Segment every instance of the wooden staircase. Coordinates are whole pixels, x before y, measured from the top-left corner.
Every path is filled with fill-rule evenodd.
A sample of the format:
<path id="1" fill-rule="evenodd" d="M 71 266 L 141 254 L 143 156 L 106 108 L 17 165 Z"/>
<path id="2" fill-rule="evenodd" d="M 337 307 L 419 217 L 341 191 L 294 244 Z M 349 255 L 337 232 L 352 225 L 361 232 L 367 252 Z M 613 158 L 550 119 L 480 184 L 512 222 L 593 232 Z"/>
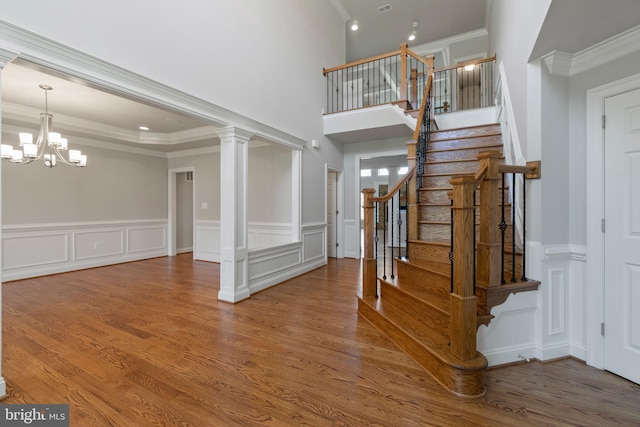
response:
<path id="1" fill-rule="evenodd" d="M 506 257 L 504 277 L 508 278 L 506 284 L 495 286 L 495 271 L 492 283 L 480 272 L 472 294 L 453 293 L 452 266 L 450 261 L 452 216 L 452 180 L 464 181 L 478 172 L 482 164 L 478 157 L 487 157 L 482 163 L 496 165 L 500 162 L 502 145 L 499 124 L 485 126 L 432 132 L 429 140 L 422 185 L 418 190 L 420 195 L 414 211 L 417 217 L 417 239 L 409 240 L 408 259 L 394 259 L 397 275 L 394 283 L 377 277 L 379 288 L 374 294 L 365 283 L 370 283 L 373 272 L 368 269 L 366 247 L 363 280 L 363 293 L 358 298 L 358 312 L 385 334 L 451 392 L 461 397 L 478 397 L 484 394 L 483 372 L 487 367 L 487 359 L 475 349 L 475 336 L 477 325 L 489 323 L 492 317 L 490 311 L 493 306 L 503 303 L 511 293 L 537 289 L 539 282 L 530 280 L 511 282 L 513 268 L 512 255 Z M 478 245 L 477 255 L 491 257 L 495 266 L 495 248 L 487 249 Z M 522 254 L 516 254 L 515 277 L 522 277 Z M 456 289 L 462 289 L 461 281 L 470 282 L 472 278 L 461 278 L 458 272 Z M 479 219 L 476 219 L 476 243 L 480 238 Z M 497 192 L 510 190 L 494 182 Z M 506 239 L 511 239 L 509 225 Z M 365 214 L 365 231 L 367 226 L 367 218 Z M 511 223 L 510 214 L 506 222 Z"/>

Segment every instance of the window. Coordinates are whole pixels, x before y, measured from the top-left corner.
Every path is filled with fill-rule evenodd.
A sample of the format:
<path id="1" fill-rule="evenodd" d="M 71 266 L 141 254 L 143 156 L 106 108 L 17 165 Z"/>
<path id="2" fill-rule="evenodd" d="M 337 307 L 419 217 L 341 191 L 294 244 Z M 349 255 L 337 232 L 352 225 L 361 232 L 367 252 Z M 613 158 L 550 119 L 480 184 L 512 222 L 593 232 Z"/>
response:
<path id="1" fill-rule="evenodd" d="M 400 176 L 405 176 L 408 171 L 408 167 L 403 167 L 399 168 L 397 173 L 399 177 Z"/>
<path id="2" fill-rule="evenodd" d="M 378 169 L 378 176 L 388 176 L 389 174 L 388 169 L 384 168 L 380 168 L 382 169 Z"/>
<path id="3" fill-rule="evenodd" d="M 360 174 L 361 177 L 371 177 L 371 169 L 361 169 Z"/>

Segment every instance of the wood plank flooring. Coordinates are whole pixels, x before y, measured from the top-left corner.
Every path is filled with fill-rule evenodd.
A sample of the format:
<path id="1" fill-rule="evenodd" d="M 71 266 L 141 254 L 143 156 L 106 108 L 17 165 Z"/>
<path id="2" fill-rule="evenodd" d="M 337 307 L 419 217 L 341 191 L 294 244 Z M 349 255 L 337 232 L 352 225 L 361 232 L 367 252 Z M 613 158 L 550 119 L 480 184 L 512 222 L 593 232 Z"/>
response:
<path id="1" fill-rule="evenodd" d="M 491 370 L 486 373 L 487 395 L 479 400 L 464 400 L 451 396 L 409 358 L 356 313 L 356 293 L 359 286 L 360 262 L 352 259 L 332 260 L 324 267 L 257 294 L 236 305 L 217 301 L 219 265 L 194 261 L 186 254 L 3 284 L 3 374 L 8 386 L 8 397 L 0 403 L 70 403 L 71 426 L 428 426 L 567 426 L 640 425 L 640 386 L 570 359 L 543 364 L 535 362 Z"/>

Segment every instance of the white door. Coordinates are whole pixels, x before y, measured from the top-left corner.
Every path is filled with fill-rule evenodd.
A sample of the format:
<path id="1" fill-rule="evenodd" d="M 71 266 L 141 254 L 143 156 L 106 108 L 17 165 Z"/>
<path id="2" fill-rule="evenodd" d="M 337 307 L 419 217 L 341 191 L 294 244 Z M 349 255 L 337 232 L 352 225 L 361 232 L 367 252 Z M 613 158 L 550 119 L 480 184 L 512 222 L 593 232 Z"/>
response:
<path id="1" fill-rule="evenodd" d="M 605 99 L 606 126 L 605 131 L 605 196 L 605 296 L 604 366 L 607 370 L 640 384 L 640 89 Z"/>
<path id="2" fill-rule="evenodd" d="M 337 257 L 337 228 L 336 224 L 337 206 L 337 174 L 334 172 L 328 172 L 327 191 L 327 253 L 328 257 Z"/>

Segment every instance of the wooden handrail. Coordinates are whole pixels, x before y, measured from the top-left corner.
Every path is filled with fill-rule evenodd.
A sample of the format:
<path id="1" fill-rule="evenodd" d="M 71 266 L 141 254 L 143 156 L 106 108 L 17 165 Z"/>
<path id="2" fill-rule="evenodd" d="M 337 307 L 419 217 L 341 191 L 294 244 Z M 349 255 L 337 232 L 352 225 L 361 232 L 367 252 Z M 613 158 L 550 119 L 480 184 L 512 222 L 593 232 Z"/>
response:
<path id="1" fill-rule="evenodd" d="M 401 180 L 396 183 L 396 184 L 386 195 L 373 198 L 372 201 L 380 203 L 385 202 L 391 199 L 400 189 L 413 175 L 415 172 L 415 167 L 414 165 Z"/>
<path id="2" fill-rule="evenodd" d="M 420 132 L 420 128 L 424 117 L 429 91 L 430 91 L 433 79 L 433 76 L 430 74 L 426 83 L 424 92 L 421 106 L 419 115 L 417 119 L 417 123 L 416 128 L 413 135 L 413 140 L 417 141 L 419 137 Z"/>
<path id="3" fill-rule="evenodd" d="M 474 176 L 475 181 L 476 179 L 477 184 L 479 184 L 481 180 L 483 180 L 486 175 L 487 175 L 489 168 L 489 166 L 485 164 L 482 168 L 478 170 Z"/>
<path id="4" fill-rule="evenodd" d="M 467 65 L 472 65 L 470 64 L 476 65 L 487 62 L 492 62 L 496 60 L 496 56 L 494 55 L 493 57 L 480 59 L 478 60 L 473 60 L 454 65 L 434 70 L 435 73 L 454 69 L 461 68 Z"/>
<path id="5" fill-rule="evenodd" d="M 327 68 L 323 68 L 323 76 L 331 72 L 340 70 L 374 61 L 394 56 L 402 54 L 402 49 L 399 50 L 387 53 L 360 60 L 352 62 L 342 65 L 326 69 Z"/>
<path id="6" fill-rule="evenodd" d="M 504 164 L 498 165 L 498 173 L 519 173 L 526 174 L 528 179 L 539 179 L 541 176 L 541 172 L 540 168 L 541 164 L 540 161 L 532 161 L 523 166 L 519 165 L 508 165 Z"/>
<path id="7" fill-rule="evenodd" d="M 407 50 L 407 54 L 426 65 L 428 67 L 432 67 L 431 62 L 432 61 L 421 57 L 412 51 L 408 49 Z M 428 56 L 431 58 L 434 56 L 432 55 Z"/>

